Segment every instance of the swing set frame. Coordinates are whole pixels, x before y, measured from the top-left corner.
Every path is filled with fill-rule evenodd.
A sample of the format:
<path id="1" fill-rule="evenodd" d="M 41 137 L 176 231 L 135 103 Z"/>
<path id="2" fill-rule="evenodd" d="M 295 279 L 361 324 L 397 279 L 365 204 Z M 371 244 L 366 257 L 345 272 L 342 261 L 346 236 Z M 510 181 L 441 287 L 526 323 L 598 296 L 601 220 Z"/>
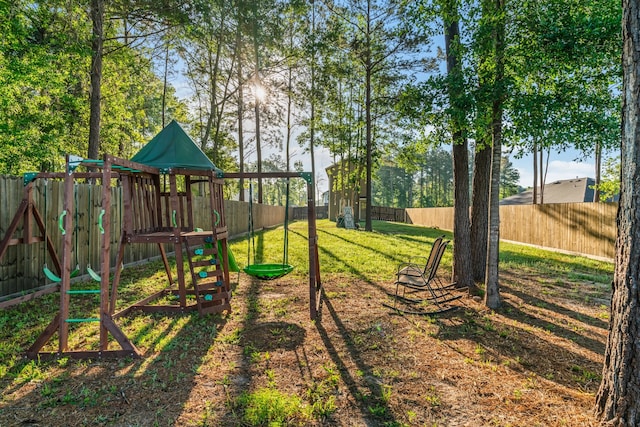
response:
<path id="1" fill-rule="evenodd" d="M 307 172 L 236 172 L 226 173 L 222 175 L 226 179 L 256 179 L 261 178 L 265 179 L 272 178 L 301 178 L 305 180 L 307 185 L 307 206 L 308 228 L 308 240 L 309 274 L 308 280 L 309 288 L 309 300 L 310 320 L 318 319 L 321 313 L 322 293 L 322 287 L 320 273 L 318 246 L 318 239 L 316 223 L 315 200 L 315 189 L 313 183 L 313 177 L 311 173 Z"/>

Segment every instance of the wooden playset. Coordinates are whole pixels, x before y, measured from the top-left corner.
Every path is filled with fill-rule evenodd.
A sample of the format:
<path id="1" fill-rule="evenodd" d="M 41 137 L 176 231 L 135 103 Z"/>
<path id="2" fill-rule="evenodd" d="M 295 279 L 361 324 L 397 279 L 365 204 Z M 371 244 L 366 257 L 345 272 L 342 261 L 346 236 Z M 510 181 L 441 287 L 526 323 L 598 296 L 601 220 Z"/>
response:
<path id="1" fill-rule="evenodd" d="M 223 188 L 224 178 L 257 177 L 257 174 L 222 174 L 176 123 L 171 123 L 130 160 L 104 155 L 102 160 L 84 159 L 67 155 L 65 173 L 40 173 L 31 175 L 25 181 L 24 198 L 0 244 L 0 259 L 10 245 L 44 242 L 51 259 L 53 270 L 45 266 L 45 273 L 49 279 L 59 283 L 60 308 L 58 313 L 26 352 L 29 358 L 58 357 L 63 356 L 76 358 L 139 357 L 140 353 L 114 320 L 135 310 L 147 312 L 182 313 L 192 311 L 202 314 L 231 312 L 231 293 L 229 265 L 228 230 L 225 222 Z M 77 212 L 78 206 L 74 206 L 74 187 L 80 179 L 89 182 L 103 193 L 98 222 L 100 237 L 100 265 L 98 269 L 87 266 L 87 273 L 100 284 L 100 289 L 78 289 L 71 280 L 78 267 L 72 264 L 72 255 L 74 228 L 72 212 Z M 168 287 L 119 311 L 115 311 L 126 246 L 141 244 L 157 244 L 168 279 Z M 39 179 L 56 179 L 64 181 L 64 197 L 63 210 L 59 215 L 59 225 L 63 239 L 61 259 L 47 233 L 44 220 L 33 200 L 33 182 Z M 318 315 L 321 295 L 313 187 L 310 174 L 282 172 L 259 175 L 274 178 L 304 178 L 308 185 L 310 317 L 314 320 Z M 98 350 L 68 351 L 69 325 L 94 321 L 99 324 L 100 337 Z M 94 318 L 75 318 L 70 315 L 70 307 L 76 299 L 86 295 L 99 295 L 100 302 L 99 315 Z M 121 230 L 114 261 L 111 248 L 111 230 L 114 194 L 119 195 Z M 197 208 L 208 211 L 209 224 L 195 224 L 194 219 L 193 188 L 206 194 L 207 206 Z M 58 348 L 54 353 L 41 351 L 57 332 Z M 170 249 L 175 253 L 176 274 L 174 278 L 167 255 Z M 23 225 L 23 237 L 14 236 L 19 223 Z M 110 349 L 110 334 L 121 349 Z M 32 233 L 34 221 L 40 233 Z"/>

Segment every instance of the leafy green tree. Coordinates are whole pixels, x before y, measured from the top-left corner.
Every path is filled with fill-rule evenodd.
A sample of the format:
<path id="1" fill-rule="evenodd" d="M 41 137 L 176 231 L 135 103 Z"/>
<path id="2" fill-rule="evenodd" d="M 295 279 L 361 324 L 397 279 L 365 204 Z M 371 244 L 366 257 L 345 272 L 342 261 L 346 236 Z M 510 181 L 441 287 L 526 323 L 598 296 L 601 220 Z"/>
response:
<path id="1" fill-rule="evenodd" d="M 91 0 L 89 12 L 92 24 L 91 47 L 90 84 L 90 105 L 89 128 L 88 157 L 97 160 L 100 148 L 100 129 L 102 96 L 101 93 L 102 84 L 104 36 L 104 29 L 105 5 L 104 0 Z"/>
<path id="2" fill-rule="evenodd" d="M 371 213 L 372 197 L 372 175 L 375 161 L 379 155 L 375 140 L 381 136 L 385 120 L 393 102 L 388 102 L 395 97 L 392 88 L 402 77 L 400 73 L 420 62 L 406 58 L 417 53 L 423 41 L 419 33 L 413 32 L 403 19 L 403 3 L 398 1 L 356 0 L 345 0 L 341 6 L 332 6 L 332 12 L 340 17 L 347 25 L 349 32 L 345 35 L 350 38 L 342 45 L 347 47 L 359 65 L 358 70 L 361 81 L 364 98 L 362 108 L 364 116 L 365 166 L 365 195 L 366 201 L 365 230 L 372 231 Z"/>
<path id="3" fill-rule="evenodd" d="M 472 22 L 470 26 L 473 32 L 470 42 L 470 51 L 477 74 L 477 88 L 474 92 L 475 108 L 475 148 L 473 161 L 472 200 L 470 232 L 471 236 L 471 250 L 473 274 L 475 282 L 485 282 L 485 276 L 489 225 L 489 202 L 491 178 L 492 136 L 491 128 L 492 118 L 492 102 L 494 91 L 494 34 L 496 16 L 490 1 L 479 1 L 478 22 Z"/>
<path id="4" fill-rule="evenodd" d="M 620 17 L 620 4 L 614 1 L 545 0 L 538 2 L 509 2 L 513 25 L 507 40 L 507 68 L 514 84 L 510 94 L 508 113 L 511 125 L 506 135 L 511 144 L 534 153 L 534 192 L 544 184 L 545 171 L 543 153 L 552 147 L 558 151 L 572 146 L 587 155 L 595 154 L 598 159 L 602 150 L 608 151 L 617 144 L 618 114 L 620 79 L 620 34 L 618 28 Z"/>
<path id="5" fill-rule="evenodd" d="M 401 208 L 412 207 L 409 203 L 413 186 L 413 177 L 403 168 L 389 164 L 385 164 L 376 170 L 374 181 L 373 190 L 373 203 L 378 206 L 393 207 L 403 207 Z"/>
<path id="6" fill-rule="evenodd" d="M 178 50 L 187 67 L 186 75 L 193 91 L 193 107 L 191 111 L 195 119 L 192 125 L 193 133 L 197 135 L 200 147 L 219 168 L 228 169 L 236 162 L 232 159 L 232 154 L 236 147 L 236 143 L 229 131 L 234 119 L 230 112 L 233 89 L 231 83 L 236 77 L 236 69 L 240 60 L 239 51 L 235 49 L 237 32 L 239 24 L 229 17 L 237 16 L 232 2 L 211 2 L 192 17 L 191 25 L 187 26 L 186 37 L 181 38 Z"/>
<path id="7" fill-rule="evenodd" d="M 28 170 L 59 169 L 64 161 L 62 156 L 66 152 L 75 152 L 74 147 L 81 146 L 81 141 L 86 141 L 86 123 L 88 110 L 86 104 L 82 64 L 87 64 L 85 52 L 86 30 L 84 11 L 71 3 L 62 2 L 45 6 L 20 2 L 1 2 L 0 7 L 0 19 L 3 35 L 0 42 L 0 144 L 3 148 L 0 152 L 0 173 L 17 174 Z"/>
<path id="8" fill-rule="evenodd" d="M 604 163 L 602 180 L 599 186 L 595 185 L 593 189 L 600 193 L 600 201 L 606 201 L 615 200 L 620 194 L 620 166 L 621 164 L 619 155 L 613 157 L 609 157 L 605 159 Z"/>
<path id="9" fill-rule="evenodd" d="M 507 156 L 502 156 L 502 162 L 500 178 L 500 199 L 507 197 L 517 194 L 520 190 L 519 182 L 520 176 L 519 172 L 513 165 Z"/>
<path id="10" fill-rule="evenodd" d="M 362 111 L 364 101 L 361 80 L 353 77 L 358 75 L 358 64 L 347 48 L 345 36 L 349 31 L 347 22 L 327 8 L 323 8 L 316 2 L 313 10 L 315 21 L 314 26 L 315 32 L 307 51 L 318 59 L 313 64 L 309 64 L 314 78 L 307 86 L 307 94 L 311 108 L 307 130 L 303 131 L 298 140 L 303 145 L 309 139 L 309 150 L 321 145 L 328 149 L 336 166 L 333 170 L 333 186 L 330 190 L 335 194 L 339 193 L 344 195 L 350 205 L 354 207 L 358 203 L 365 169 L 364 118 Z M 355 209 L 356 221 L 360 209 Z M 346 46 L 336 51 L 335 46 Z"/>
<path id="11" fill-rule="evenodd" d="M 0 45 L 0 80 L 1 84 L 0 93 L 0 141 L 6 149 L 0 156 L 0 171 L 7 173 L 18 173 L 28 170 L 40 169 L 61 170 L 65 153 L 84 155 L 89 149 L 90 96 L 91 26 L 86 3 L 72 1 L 43 3 L 1 3 L 0 12 L 6 16 L 3 41 Z M 162 84 L 154 72 L 153 63 L 149 50 L 133 44 L 134 35 L 127 28 L 126 19 L 117 18 L 114 11 L 109 11 L 110 25 L 103 36 L 105 49 L 101 78 L 101 120 L 100 140 L 104 150 L 126 157 L 139 149 L 140 145 L 159 130 L 161 112 L 158 106 L 163 91 Z M 184 120 L 186 116 L 184 105 L 178 102 L 169 88 L 167 105 L 173 117 Z"/>
<path id="12" fill-rule="evenodd" d="M 424 138 L 404 144 L 395 159 L 400 167 L 411 177 L 412 187 L 406 189 L 412 195 L 407 197 L 407 207 L 441 207 L 453 205 L 453 163 L 451 152 L 440 148 L 431 138 Z"/>

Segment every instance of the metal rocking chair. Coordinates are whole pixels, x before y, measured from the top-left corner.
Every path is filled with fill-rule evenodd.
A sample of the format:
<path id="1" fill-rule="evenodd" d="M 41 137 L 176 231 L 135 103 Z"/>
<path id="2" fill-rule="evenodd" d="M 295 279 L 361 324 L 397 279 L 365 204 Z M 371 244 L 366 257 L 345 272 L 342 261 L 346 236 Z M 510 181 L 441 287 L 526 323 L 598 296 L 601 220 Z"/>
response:
<path id="1" fill-rule="evenodd" d="M 401 263 L 398 267 L 395 283 L 395 293 L 391 295 L 394 299 L 394 306 L 385 305 L 401 313 L 425 315 L 439 314 L 453 310 L 458 306 L 446 304 L 459 298 L 463 295 L 453 295 L 450 291 L 455 288 L 455 283 L 445 285 L 437 274 L 439 264 L 449 242 L 440 237 L 433 244 L 430 254 L 424 267 L 415 263 Z"/>

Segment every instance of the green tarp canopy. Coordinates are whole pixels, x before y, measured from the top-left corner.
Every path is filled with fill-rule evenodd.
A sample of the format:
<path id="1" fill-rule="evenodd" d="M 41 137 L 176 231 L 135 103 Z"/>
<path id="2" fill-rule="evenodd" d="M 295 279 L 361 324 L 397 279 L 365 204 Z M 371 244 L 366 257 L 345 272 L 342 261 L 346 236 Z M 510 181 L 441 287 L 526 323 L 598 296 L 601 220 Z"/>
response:
<path id="1" fill-rule="evenodd" d="M 221 172 L 187 134 L 175 120 L 173 120 L 163 129 L 137 153 L 131 159 L 132 161 L 164 170 L 176 168 L 180 168 L 202 170 L 213 170 Z"/>

